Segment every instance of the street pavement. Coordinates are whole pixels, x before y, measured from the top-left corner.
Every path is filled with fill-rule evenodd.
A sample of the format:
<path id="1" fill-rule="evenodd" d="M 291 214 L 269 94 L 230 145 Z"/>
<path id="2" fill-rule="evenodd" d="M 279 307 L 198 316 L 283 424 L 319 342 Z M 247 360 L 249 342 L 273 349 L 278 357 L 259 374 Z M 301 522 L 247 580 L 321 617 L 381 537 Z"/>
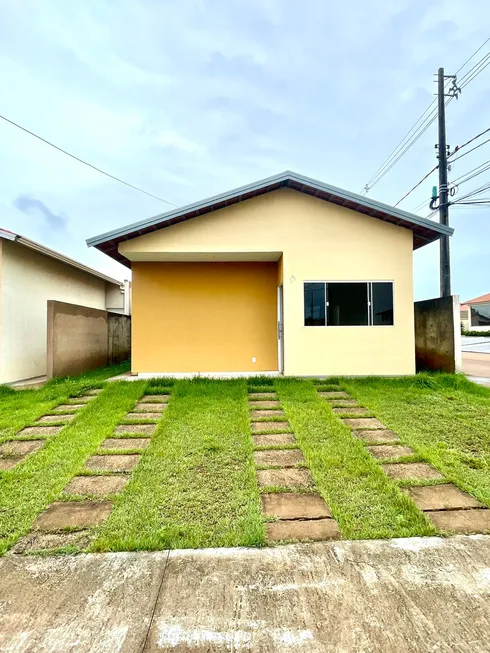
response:
<path id="1" fill-rule="evenodd" d="M 490 536 L 458 536 L 450 538 L 411 538 L 386 541 L 345 541 L 292 545 L 260 549 L 217 549 L 147 553 L 117 553 L 46 557 L 27 557 L 9 554 L 0 559 L 0 652 L 5 653 L 144 653 L 162 651 L 194 652 L 321 653 L 490 653 Z"/>

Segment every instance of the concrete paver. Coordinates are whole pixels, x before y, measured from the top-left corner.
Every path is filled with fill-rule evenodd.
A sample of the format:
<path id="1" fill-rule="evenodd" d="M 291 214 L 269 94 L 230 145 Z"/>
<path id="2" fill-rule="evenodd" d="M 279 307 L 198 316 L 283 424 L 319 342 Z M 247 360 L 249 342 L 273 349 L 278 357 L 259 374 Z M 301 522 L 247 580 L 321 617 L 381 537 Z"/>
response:
<path id="1" fill-rule="evenodd" d="M 83 495 L 104 496 L 121 492 L 122 490 L 129 481 L 129 477 L 124 475 L 95 475 L 93 476 L 82 476 L 74 477 L 64 489 L 64 493 L 75 495 Z"/>
<path id="2" fill-rule="evenodd" d="M 340 407 L 332 407 L 332 411 L 337 414 L 342 414 L 363 415 L 367 415 L 371 412 L 369 410 L 361 406 L 344 406 Z"/>
<path id="3" fill-rule="evenodd" d="M 254 451 L 254 460 L 256 465 L 270 467 L 295 467 L 299 462 L 304 462 L 304 458 L 302 452 L 298 449 L 286 449 L 282 450 L 272 450 Z"/>
<path id="4" fill-rule="evenodd" d="M 278 398 L 276 393 L 274 392 L 250 392 L 249 391 L 248 396 L 249 401 L 270 400 L 277 400 Z"/>
<path id="5" fill-rule="evenodd" d="M 425 513 L 440 530 L 455 533 L 490 533 L 490 510 L 486 509 L 467 509 L 465 510 L 429 511 Z"/>
<path id="6" fill-rule="evenodd" d="M 379 419 L 375 418 L 364 418 L 346 418 L 340 419 L 344 424 L 352 429 L 360 430 L 365 429 L 382 429 L 386 430 L 386 428 Z"/>
<path id="7" fill-rule="evenodd" d="M 382 465 L 382 467 L 386 474 L 392 478 L 403 480 L 409 479 L 424 480 L 435 480 L 444 479 L 444 476 L 437 470 L 428 464 L 426 463 L 389 463 Z"/>
<path id="8" fill-rule="evenodd" d="M 291 468 L 287 469 L 257 470 L 257 476 L 259 487 L 268 487 L 275 486 L 309 488 L 314 484 L 313 479 L 309 470 L 301 468 Z"/>
<path id="9" fill-rule="evenodd" d="M 333 399 L 337 400 L 338 399 L 352 399 L 352 398 L 347 392 L 343 391 L 319 391 L 319 395 L 324 398 L 328 400 Z"/>
<path id="10" fill-rule="evenodd" d="M 161 416 L 161 412 L 129 412 L 125 415 L 124 419 L 129 420 L 152 420 L 157 421 Z"/>
<path id="11" fill-rule="evenodd" d="M 410 447 L 403 445 L 398 445 L 384 445 L 368 446 L 367 448 L 370 454 L 374 457 L 378 459 L 382 459 L 397 458 L 405 456 L 413 455 L 415 453 Z"/>
<path id="12" fill-rule="evenodd" d="M 167 403 L 159 402 L 154 403 L 148 402 L 140 401 L 136 403 L 135 410 L 139 410 L 151 412 L 160 412 L 164 411 L 167 407 Z"/>
<path id="13" fill-rule="evenodd" d="M 109 515 L 112 509 L 112 504 L 107 501 L 69 501 L 67 502 L 56 502 L 50 505 L 45 512 L 38 516 L 34 524 L 33 530 L 50 531 L 55 531 L 70 528 L 76 528 L 83 529 L 101 524 Z"/>
<path id="14" fill-rule="evenodd" d="M 364 440 L 364 441 L 372 444 L 398 442 L 400 439 L 398 435 L 394 432 L 390 430 L 386 429 L 377 429 L 375 430 L 355 430 L 352 432 L 355 437 Z"/>
<path id="15" fill-rule="evenodd" d="M 101 449 L 144 449 L 150 444 L 151 440 L 150 438 L 108 438 L 101 443 Z"/>
<path id="16" fill-rule="evenodd" d="M 59 425 L 59 426 L 40 425 L 38 426 L 34 426 L 26 427 L 17 433 L 17 435 L 22 436 L 29 436 L 36 435 L 49 436 L 58 434 L 62 430 L 63 426 Z"/>
<path id="17" fill-rule="evenodd" d="M 262 410 L 252 410 L 251 415 L 251 419 L 258 418 L 264 418 L 285 417 L 284 411 L 279 409 L 277 410 L 266 409 Z"/>
<path id="18" fill-rule="evenodd" d="M 97 471 L 121 471 L 128 472 L 133 470 L 138 465 L 140 458 L 140 454 L 109 454 L 105 455 L 94 455 L 89 458 L 85 464 L 86 469 Z"/>
<path id="19" fill-rule="evenodd" d="M 259 401 L 249 401 L 249 407 L 254 410 L 263 409 L 267 409 L 280 408 L 281 405 L 279 400 L 263 400 Z"/>
<path id="20" fill-rule="evenodd" d="M 94 536 L 88 531 L 83 531 L 54 533 L 40 532 L 34 531 L 19 540 L 17 544 L 13 547 L 12 552 L 18 554 L 42 551 L 50 551 L 64 547 L 71 547 L 75 546 L 79 549 L 86 549 L 91 543 Z"/>
<path id="21" fill-rule="evenodd" d="M 20 440 L 14 440 L 10 441 L 7 441 L 0 445 L 0 455 L 5 456 L 22 457 L 37 451 L 46 444 L 45 440 L 28 440 L 24 441 Z"/>
<path id="22" fill-rule="evenodd" d="M 36 424 L 62 423 L 68 422 L 75 418 L 75 414 L 58 414 L 56 415 L 45 415 L 39 418 L 36 422 Z"/>
<path id="23" fill-rule="evenodd" d="M 259 549 L 217 549 L 147 553 L 113 553 L 92 555 L 41 557 L 6 556 L 0 560 L 0 651 L 7 653 L 108 653 L 152 653 L 172 651 L 176 653 L 224 653 L 230 651 L 256 653 L 406 653 L 488 653 L 490 637 L 490 536 L 458 536 L 447 538 L 412 538 L 384 541 L 337 541 Z"/>
<path id="24" fill-rule="evenodd" d="M 85 407 L 85 403 L 81 403 L 77 404 L 61 404 L 55 407 L 52 411 L 54 413 L 62 412 L 66 411 L 69 412 L 76 412 L 76 411 Z"/>
<path id="25" fill-rule="evenodd" d="M 331 539 L 338 539 L 341 535 L 336 521 L 332 519 L 313 519 L 311 520 L 284 520 L 271 522 L 266 524 L 266 528 L 267 538 L 269 542 L 276 542 L 284 540 L 294 540 L 303 541 L 307 540 L 314 541 L 323 541 Z"/>
<path id="26" fill-rule="evenodd" d="M 449 509 L 476 508 L 483 507 L 483 505 L 469 494 L 462 491 L 454 485 L 450 484 L 440 484 L 442 485 L 401 488 L 407 493 L 421 510 L 426 511 L 445 510 Z"/>
<path id="27" fill-rule="evenodd" d="M 293 444 L 297 441 L 292 433 L 277 433 L 275 434 L 260 434 L 252 436 L 253 441 L 255 446 L 270 446 L 275 445 L 279 446 Z"/>
<path id="28" fill-rule="evenodd" d="M 114 433 L 119 434 L 126 434 L 131 433 L 142 434 L 146 434 L 150 435 L 154 433 L 156 426 L 155 424 L 120 424 L 115 428 Z"/>
<path id="29" fill-rule="evenodd" d="M 0 458 L 0 471 L 7 471 L 11 469 L 19 463 L 21 459 L 17 458 Z"/>
<path id="30" fill-rule="evenodd" d="M 275 430 L 288 430 L 290 427 L 288 422 L 284 421 L 280 422 L 278 421 L 276 422 L 272 421 L 270 422 L 265 421 L 261 422 L 251 422 L 252 432 L 257 432 Z"/>
<path id="31" fill-rule="evenodd" d="M 155 395 L 146 395 L 140 398 L 138 402 L 147 403 L 145 402 L 152 403 L 164 403 L 168 402 L 170 398 L 170 394 L 157 394 Z"/>
<path id="32" fill-rule="evenodd" d="M 331 513 L 325 501 L 318 494 L 296 493 L 274 493 L 270 494 L 261 494 L 262 513 L 269 517 L 275 517 L 288 520 L 299 519 L 314 519 L 327 518 L 331 517 Z"/>

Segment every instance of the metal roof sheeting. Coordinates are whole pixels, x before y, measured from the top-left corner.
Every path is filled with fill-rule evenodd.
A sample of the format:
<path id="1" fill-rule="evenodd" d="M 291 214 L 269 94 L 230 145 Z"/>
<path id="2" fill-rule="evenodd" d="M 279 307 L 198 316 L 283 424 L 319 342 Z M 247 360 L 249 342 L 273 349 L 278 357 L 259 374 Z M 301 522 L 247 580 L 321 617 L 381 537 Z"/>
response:
<path id="1" fill-rule="evenodd" d="M 289 171 L 285 172 L 226 192 L 155 216 L 100 235 L 87 240 L 87 246 L 94 246 L 116 260 L 130 267 L 130 261 L 117 251 L 119 243 L 225 207 L 284 187 L 293 189 L 372 217 L 412 230 L 414 234 L 414 250 L 437 239 L 442 235 L 452 235 L 453 229 L 380 202 L 368 198 Z"/>

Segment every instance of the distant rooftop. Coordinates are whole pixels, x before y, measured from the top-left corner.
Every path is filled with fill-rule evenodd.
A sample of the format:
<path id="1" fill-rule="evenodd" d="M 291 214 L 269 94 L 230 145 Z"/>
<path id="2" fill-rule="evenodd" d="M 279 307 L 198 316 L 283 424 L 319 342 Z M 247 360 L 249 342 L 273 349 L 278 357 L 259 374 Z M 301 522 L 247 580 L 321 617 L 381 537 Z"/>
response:
<path id="1" fill-rule="evenodd" d="M 45 246 L 6 229 L 0 227 L 0 239 L 11 241 L 22 245 L 49 257 L 59 261 L 97 277 L 109 283 L 120 285 L 121 281 L 110 277 L 81 263 Z"/>
<path id="2" fill-rule="evenodd" d="M 490 302 L 490 293 L 489 293 L 482 295 L 473 299 L 467 300 L 462 307 L 466 305 L 476 304 Z"/>

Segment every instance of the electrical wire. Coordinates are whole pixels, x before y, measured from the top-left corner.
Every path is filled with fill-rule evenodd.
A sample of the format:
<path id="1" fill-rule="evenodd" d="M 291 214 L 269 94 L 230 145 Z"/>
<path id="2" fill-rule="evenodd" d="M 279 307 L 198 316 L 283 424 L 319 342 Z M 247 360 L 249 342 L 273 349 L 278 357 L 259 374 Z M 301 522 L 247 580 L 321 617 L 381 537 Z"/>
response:
<path id="1" fill-rule="evenodd" d="M 425 132 L 437 117 L 437 108 L 431 109 L 438 100 L 435 98 L 417 120 L 404 137 L 361 190 L 361 193 L 366 193 L 378 183 L 408 151 Z M 461 81 L 461 88 L 471 82 L 486 66 L 490 64 L 487 60 L 490 56 L 490 51 L 468 71 L 463 77 Z M 459 68 L 456 72 L 457 75 L 484 47 L 490 40 L 490 36 Z M 444 105 L 446 106 L 454 98 L 450 96 Z M 452 83 L 452 80 L 447 80 L 446 85 Z M 429 113 L 425 120 L 424 118 Z"/>
<path id="2" fill-rule="evenodd" d="M 454 159 L 450 159 L 449 163 L 453 163 L 458 160 L 462 158 L 468 154 L 474 151 L 489 142 L 490 142 L 490 138 L 480 144 L 471 149 L 459 156 Z"/>
<path id="3" fill-rule="evenodd" d="M 28 129 L 0 114 L 0 118 L 12 125 L 18 128 L 73 159 L 112 179 L 126 186 L 153 198 L 175 207 L 176 205 L 163 198 L 157 196 L 119 178 L 101 169 L 74 155 Z"/>
<path id="4" fill-rule="evenodd" d="M 463 77 L 460 81 L 460 88 L 462 89 L 466 86 L 486 68 L 490 63 L 490 51 L 467 73 Z"/>
<path id="5" fill-rule="evenodd" d="M 439 168 L 439 165 L 436 165 L 410 190 L 393 206 L 396 207 L 422 183 L 436 170 Z"/>
<path id="6" fill-rule="evenodd" d="M 490 128 L 487 128 L 487 129 L 480 133 L 475 136 L 461 145 L 462 146 L 456 146 L 454 150 L 451 154 L 448 155 L 448 158 L 452 156 L 461 149 L 462 149 L 475 140 L 479 138 L 490 131 Z"/>
<path id="7" fill-rule="evenodd" d="M 490 169 L 490 160 L 486 161 L 475 168 L 465 173 L 459 177 L 455 179 L 450 181 L 452 187 L 460 186 Z"/>

